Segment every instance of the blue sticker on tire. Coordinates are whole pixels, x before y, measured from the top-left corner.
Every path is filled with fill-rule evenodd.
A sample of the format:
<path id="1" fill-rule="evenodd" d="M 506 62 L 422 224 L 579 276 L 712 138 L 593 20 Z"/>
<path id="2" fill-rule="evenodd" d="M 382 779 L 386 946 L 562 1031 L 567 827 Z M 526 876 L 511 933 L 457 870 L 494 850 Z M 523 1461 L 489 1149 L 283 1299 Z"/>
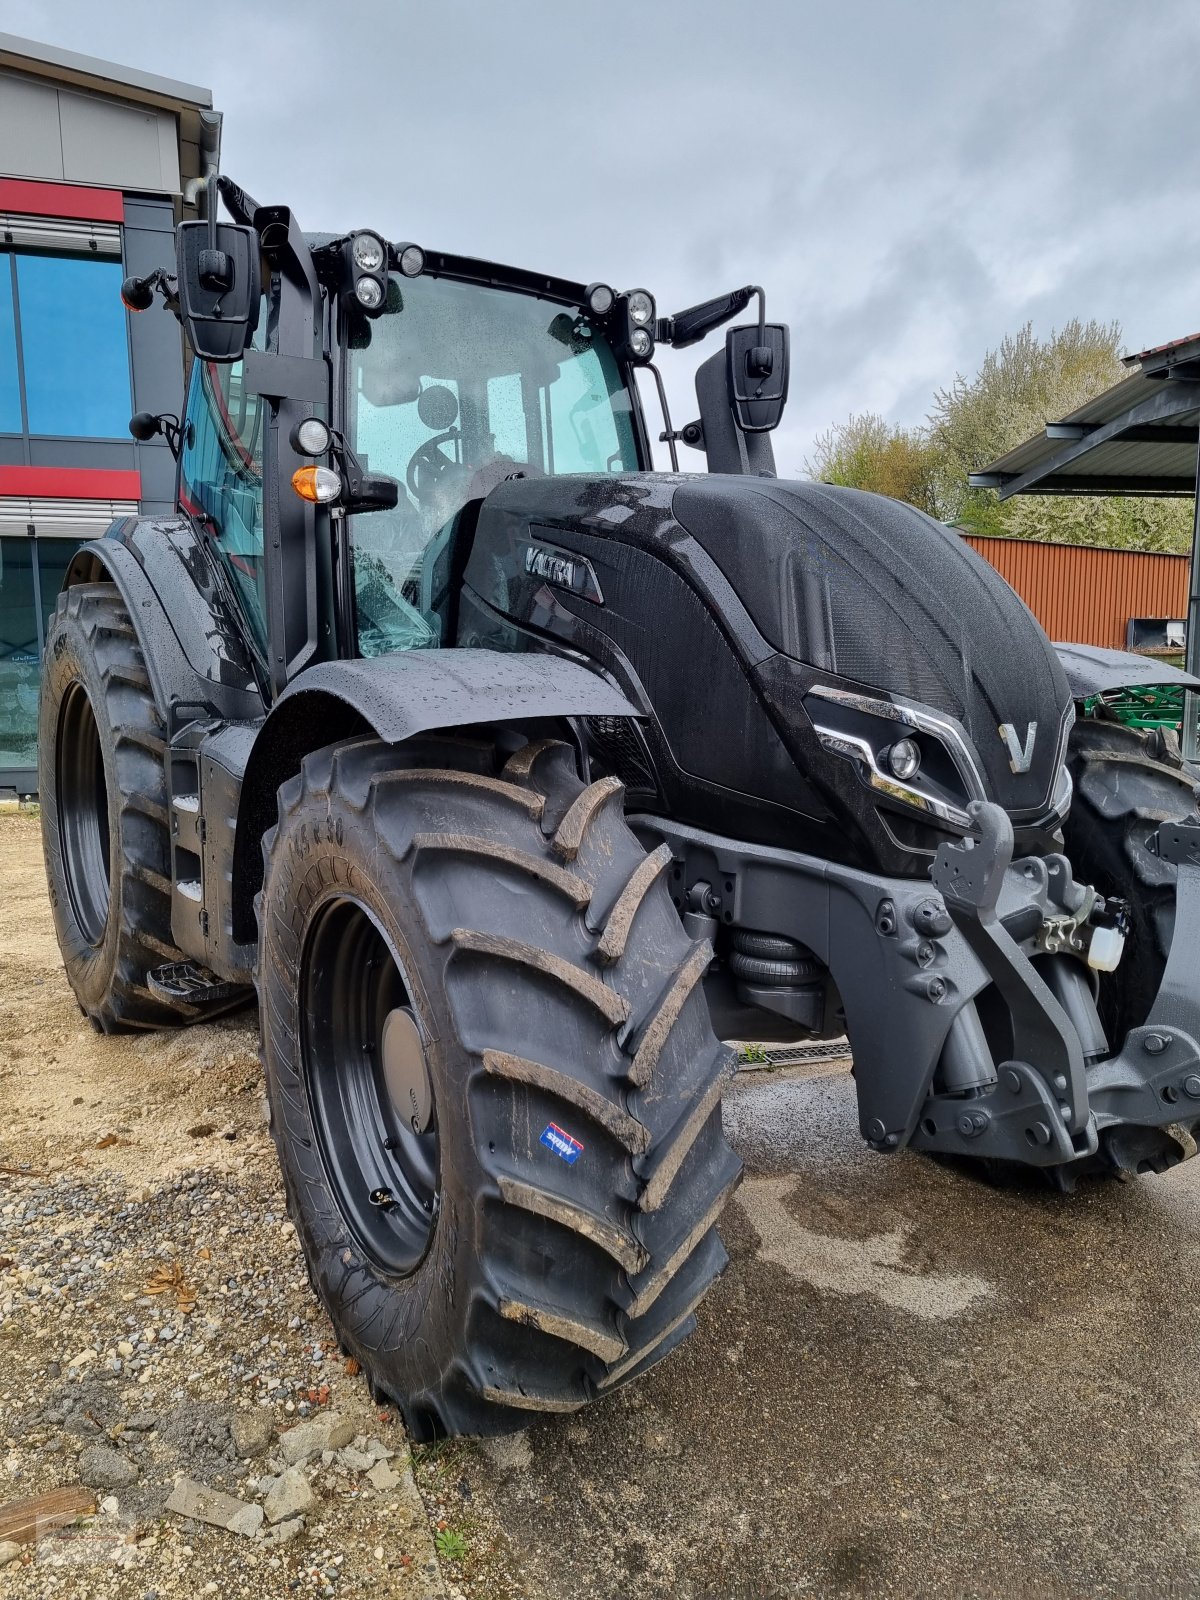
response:
<path id="1" fill-rule="evenodd" d="M 540 1136 L 540 1142 L 552 1151 L 568 1164 L 575 1164 L 584 1148 L 582 1143 L 567 1133 L 556 1124 L 550 1123 Z"/>

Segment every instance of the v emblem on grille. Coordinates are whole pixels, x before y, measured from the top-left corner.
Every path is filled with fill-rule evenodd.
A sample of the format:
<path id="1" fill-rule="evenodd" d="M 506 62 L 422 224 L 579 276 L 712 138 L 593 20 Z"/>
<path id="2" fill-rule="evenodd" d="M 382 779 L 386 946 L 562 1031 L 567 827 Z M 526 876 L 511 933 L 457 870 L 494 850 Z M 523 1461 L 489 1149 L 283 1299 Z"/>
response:
<path id="1" fill-rule="evenodd" d="M 1032 762 L 1038 725 L 1036 721 L 1032 721 L 1028 724 L 1024 744 L 1019 740 L 1015 726 L 1006 722 L 999 726 L 999 733 L 1006 743 L 1010 758 L 1010 766 L 1013 773 L 1018 774 L 1029 772 Z"/>

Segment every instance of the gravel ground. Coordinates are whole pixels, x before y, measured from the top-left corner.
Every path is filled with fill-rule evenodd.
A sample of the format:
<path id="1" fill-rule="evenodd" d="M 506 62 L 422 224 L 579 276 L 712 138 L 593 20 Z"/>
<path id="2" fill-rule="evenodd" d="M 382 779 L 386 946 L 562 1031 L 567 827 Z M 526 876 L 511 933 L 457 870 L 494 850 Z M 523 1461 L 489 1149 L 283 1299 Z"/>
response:
<path id="1" fill-rule="evenodd" d="M 363 1379 L 343 1365 L 327 1319 L 309 1289 L 264 1122 L 254 1018 L 250 1013 L 178 1034 L 101 1038 L 82 1020 L 61 972 L 42 876 L 37 819 L 0 816 L 0 1481 L 0 1507 L 71 1483 L 94 1486 L 98 1515 L 28 1546 L 0 1569 L 0 1600 L 21 1596 L 118 1597 L 345 1595 L 420 1597 L 457 1593 L 462 1575 L 506 1577 L 506 1545 L 470 1507 L 470 1482 L 460 1471 L 450 1482 L 439 1451 L 410 1450 L 400 1418 L 372 1404 Z M 166 1507 L 181 1479 L 242 1501 L 245 1533 L 229 1532 Z M 288 1482 L 289 1430 L 312 1419 L 330 1425 L 340 1448 L 305 1453 Z M 413 1482 L 414 1466 L 428 1486 L 428 1515 Z"/>

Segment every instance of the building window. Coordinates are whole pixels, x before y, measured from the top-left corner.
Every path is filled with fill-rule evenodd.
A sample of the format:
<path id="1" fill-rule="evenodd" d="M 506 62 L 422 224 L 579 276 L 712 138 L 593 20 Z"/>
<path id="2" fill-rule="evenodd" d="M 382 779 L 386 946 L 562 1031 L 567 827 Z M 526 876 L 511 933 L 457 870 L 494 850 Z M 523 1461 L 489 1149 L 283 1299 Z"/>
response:
<path id="1" fill-rule="evenodd" d="M 13 298 L 11 291 L 11 269 L 8 256 L 0 252 L 0 433 L 22 433 L 22 413 L 16 349 L 16 329 Z"/>
<path id="2" fill-rule="evenodd" d="M 0 252 L 0 432 L 70 438 L 125 439 L 131 408 L 127 324 L 120 293 L 122 269 L 119 261 L 93 256 Z"/>
<path id="3" fill-rule="evenodd" d="M 42 658 L 47 627 L 69 562 L 86 533 L 31 537 L 27 532 L 0 535 L 0 788 L 16 786 L 24 790 L 36 788 L 38 700 Z"/>
<path id="4" fill-rule="evenodd" d="M 41 654 L 34 571 L 34 541 L 28 537 L 0 538 L 0 772 L 35 768 L 37 712 Z"/>

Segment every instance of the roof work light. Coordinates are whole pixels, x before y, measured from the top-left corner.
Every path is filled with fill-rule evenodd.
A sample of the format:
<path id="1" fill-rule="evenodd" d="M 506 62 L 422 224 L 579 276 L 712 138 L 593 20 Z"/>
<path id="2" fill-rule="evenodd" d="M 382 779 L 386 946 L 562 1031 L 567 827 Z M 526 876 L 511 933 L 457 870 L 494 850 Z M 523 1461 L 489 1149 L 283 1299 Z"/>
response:
<path id="1" fill-rule="evenodd" d="M 610 324 L 613 346 L 618 357 L 640 365 L 648 364 L 653 358 L 655 349 L 656 306 L 653 296 L 645 289 L 635 289 L 623 293 L 617 297 Z"/>
<path id="2" fill-rule="evenodd" d="M 368 317 L 378 316 L 386 307 L 387 291 L 388 246 L 380 237 L 368 231 L 351 234 L 343 247 L 344 290 Z"/>

